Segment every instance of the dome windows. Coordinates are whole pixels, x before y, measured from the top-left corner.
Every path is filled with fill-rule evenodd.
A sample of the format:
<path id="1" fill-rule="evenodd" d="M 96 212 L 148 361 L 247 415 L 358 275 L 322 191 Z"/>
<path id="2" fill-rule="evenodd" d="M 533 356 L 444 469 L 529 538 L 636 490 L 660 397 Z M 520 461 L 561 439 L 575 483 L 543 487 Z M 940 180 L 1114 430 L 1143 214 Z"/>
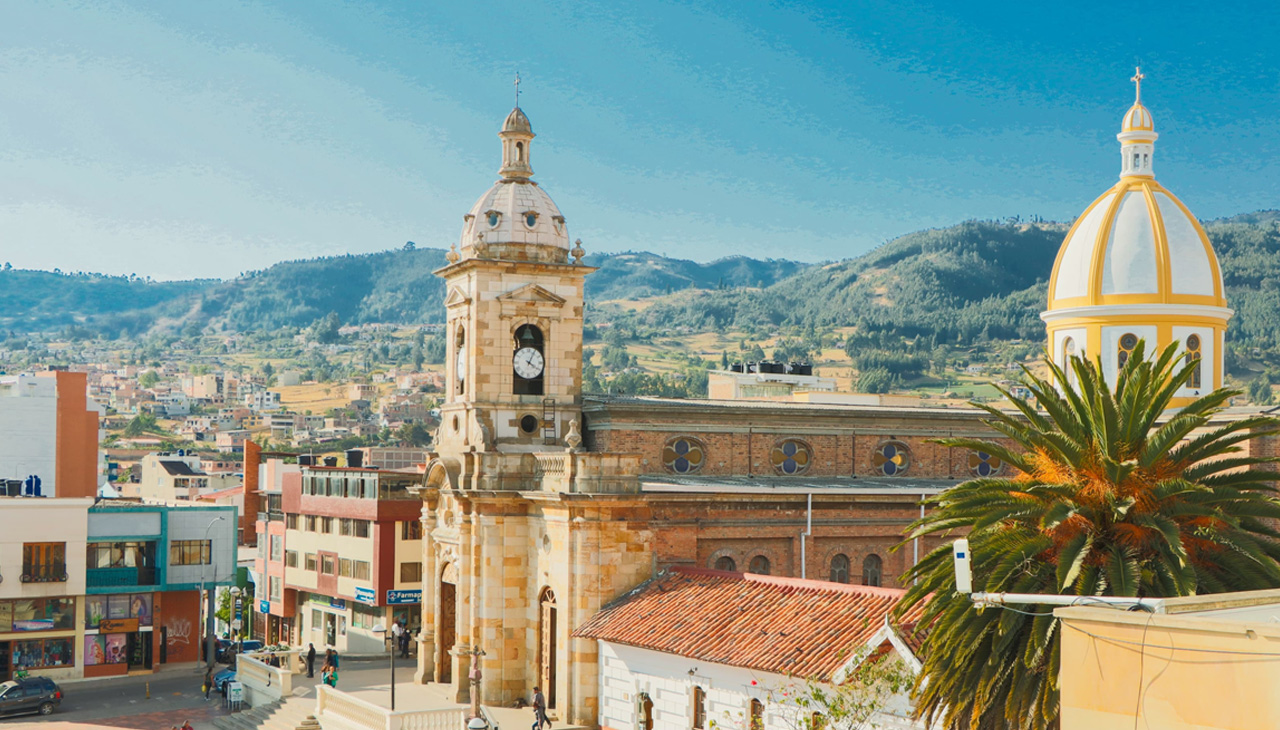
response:
<path id="1" fill-rule="evenodd" d="M 1137 345 L 1139 340 L 1135 334 L 1129 333 L 1125 333 L 1119 338 L 1117 352 L 1117 369 L 1124 368 Z"/>
<path id="2" fill-rule="evenodd" d="M 1186 338 L 1185 345 L 1185 357 L 1188 363 L 1194 363 L 1191 373 L 1186 383 L 1186 387 L 1197 389 L 1202 388 L 1202 359 L 1201 340 L 1198 335 L 1192 334 Z"/>
<path id="3" fill-rule="evenodd" d="M 499 224 L 501 220 L 501 215 L 499 212 L 490 210 L 487 214 L 487 219 L 488 225 L 492 228 L 496 228 Z"/>
<path id="4" fill-rule="evenodd" d="M 531 229 L 536 226 L 538 218 L 538 213 L 535 211 L 526 211 L 523 215 L 524 222 L 527 227 Z"/>

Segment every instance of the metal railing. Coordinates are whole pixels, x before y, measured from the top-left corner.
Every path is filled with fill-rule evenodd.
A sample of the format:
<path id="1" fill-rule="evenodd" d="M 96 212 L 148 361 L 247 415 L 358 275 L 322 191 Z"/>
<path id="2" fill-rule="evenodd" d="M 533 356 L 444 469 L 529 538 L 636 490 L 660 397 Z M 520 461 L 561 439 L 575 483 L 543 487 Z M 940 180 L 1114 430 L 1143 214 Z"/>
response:
<path id="1" fill-rule="evenodd" d="M 91 568 L 86 571 L 86 587 L 148 586 L 157 585 L 156 568 L 121 567 L 123 568 Z"/>

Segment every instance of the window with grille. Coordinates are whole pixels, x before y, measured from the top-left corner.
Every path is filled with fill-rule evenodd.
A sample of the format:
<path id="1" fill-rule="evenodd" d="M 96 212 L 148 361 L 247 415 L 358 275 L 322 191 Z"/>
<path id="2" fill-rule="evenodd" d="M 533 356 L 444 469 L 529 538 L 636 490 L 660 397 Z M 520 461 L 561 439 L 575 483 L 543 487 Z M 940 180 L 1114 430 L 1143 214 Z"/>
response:
<path id="1" fill-rule="evenodd" d="M 298 529 L 299 519 L 299 515 L 295 514 L 286 514 L 286 528 L 295 530 Z"/>
<path id="2" fill-rule="evenodd" d="M 305 520 L 306 530 L 310 532 L 317 532 L 317 516 L 308 515 Z"/>
<path id="3" fill-rule="evenodd" d="M 298 553 L 295 551 L 285 551 L 285 563 L 286 567 L 297 568 L 299 563 L 298 558 Z"/>
<path id="4" fill-rule="evenodd" d="M 371 576 L 371 564 L 367 561 L 354 561 L 354 578 L 361 580 L 369 580 Z"/>
<path id="5" fill-rule="evenodd" d="M 314 553 L 306 553 L 304 566 L 305 570 L 314 572 L 317 568 L 317 555 Z"/>
<path id="6" fill-rule="evenodd" d="M 345 558 L 339 558 L 339 577 L 353 577 L 353 573 L 352 560 Z"/>
<path id="7" fill-rule="evenodd" d="M 321 558 L 322 573 L 329 575 L 336 575 L 335 557 L 328 555 L 323 555 Z"/>
<path id="8" fill-rule="evenodd" d="M 63 582 L 67 580 L 65 553 L 65 542 L 47 543 L 23 543 L 23 553 L 22 582 Z"/>
<path id="9" fill-rule="evenodd" d="M 366 520 L 355 520 L 353 525 L 355 537 L 368 538 L 370 535 L 370 521 Z"/>

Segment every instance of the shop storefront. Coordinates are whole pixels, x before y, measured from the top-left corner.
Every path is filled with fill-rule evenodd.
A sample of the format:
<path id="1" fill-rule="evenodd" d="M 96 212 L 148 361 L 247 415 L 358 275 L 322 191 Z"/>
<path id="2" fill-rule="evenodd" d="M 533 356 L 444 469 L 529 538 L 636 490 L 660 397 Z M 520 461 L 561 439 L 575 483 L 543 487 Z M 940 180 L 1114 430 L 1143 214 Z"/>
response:
<path id="1" fill-rule="evenodd" d="M 74 596 L 0 600 L 0 681 L 9 680 L 18 669 L 55 678 L 69 678 L 79 676 L 75 653 L 76 637 L 75 619 L 77 600 Z"/>
<path id="2" fill-rule="evenodd" d="M 83 652 L 86 677 L 110 676 L 152 671 L 161 664 L 197 661 L 199 634 L 199 594 L 193 590 L 168 593 L 137 593 L 87 596 L 85 600 Z"/>
<path id="3" fill-rule="evenodd" d="M 340 652 L 375 653 L 385 650 L 385 636 L 372 630 L 380 623 L 388 630 L 394 621 L 403 620 L 410 633 L 416 633 L 421 627 L 420 591 L 389 591 L 389 601 L 399 601 L 393 605 L 380 606 L 332 598 L 314 593 L 304 594 L 305 600 L 299 607 L 302 645 L 312 642 L 318 647 L 333 647 Z"/>

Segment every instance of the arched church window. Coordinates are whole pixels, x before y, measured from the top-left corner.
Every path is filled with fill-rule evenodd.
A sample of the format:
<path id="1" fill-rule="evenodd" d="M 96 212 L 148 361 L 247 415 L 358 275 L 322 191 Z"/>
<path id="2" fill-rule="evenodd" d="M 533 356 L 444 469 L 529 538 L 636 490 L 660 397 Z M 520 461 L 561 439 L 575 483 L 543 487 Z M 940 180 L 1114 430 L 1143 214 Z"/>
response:
<path id="1" fill-rule="evenodd" d="M 1131 333 L 1126 333 L 1120 337 L 1117 355 L 1117 369 L 1123 368 L 1128 361 L 1138 342 L 1137 336 Z"/>
<path id="2" fill-rule="evenodd" d="M 749 730 L 764 730 L 764 706 L 761 700 L 754 698 L 750 700 L 750 707 Z"/>
<path id="3" fill-rule="evenodd" d="M 910 451 L 906 445 L 897 441 L 890 441 L 881 445 L 872 456 L 873 468 L 885 476 L 898 476 L 903 474 L 910 468 Z"/>
<path id="4" fill-rule="evenodd" d="M 1185 344 L 1185 357 L 1188 363 L 1194 363 L 1193 368 L 1186 384 L 1188 387 L 1197 389 L 1202 387 L 1202 359 L 1201 340 L 1198 335 L 1192 334 L 1187 337 Z"/>
<path id="5" fill-rule="evenodd" d="M 863 585 L 874 586 L 881 586 L 882 582 L 882 560 L 878 555 L 872 554 L 864 558 L 862 573 L 862 581 Z"/>
<path id="6" fill-rule="evenodd" d="M 984 478 L 999 474 L 1003 468 L 1003 463 L 1001 459 L 991 454 L 980 451 L 972 451 L 969 457 L 969 465 L 970 471 L 975 477 Z"/>
<path id="7" fill-rule="evenodd" d="M 687 437 L 680 437 L 669 440 L 664 447 L 662 457 L 664 466 L 670 471 L 679 474 L 689 474 L 697 472 L 703 465 L 705 458 L 704 446 L 698 440 Z"/>
<path id="8" fill-rule="evenodd" d="M 750 560 L 748 572 L 760 575 L 769 575 L 771 566 L 768 558 L 763 555 L 757 555 Z"/>
<path id="9" fill-rule="evenodd" d="M 777 443 L 771 451 L 771 461 L 775 469 L 781 474 L 790 476 L 804 473 L 809 467 L 812 461 L 812 453 L 810 447 L 805 443 L 797 439 L 786 439 Z"/>
<path id="10" fill-rule="evenodd" d="M 714 561 L 714 570 L 726 571 L 731 572 L 736 571 L 736 563 L 732 557 L 728 556 L 720 556 Z"/>
<path id="11" fill-rule="evenodd" d="M 516 144 L 516 162 L 524 162 L 524 147 L 523 142 L 517 141 Z"/>
<path id="12" fill-rule="evenodd" d="M 830 574 L 830 581 L 838 583 L 849 583 L 850 560 L 846 554 L 837 554 L 831 559 Z"/>
<path id="13" fill-rule="evenodd" d="M 544 379 L 545 363 L 543 349 L 544 339 L 542 331 L 536 325 L 526 324 L 519 327 L 514 334 L 513 377 L 513 393 L 519 395 L 542 395 L 544 391 Z"/>
<path id="14" fill-rule="evenodd" d="M 1073 337 L 1066 337 L 1063 343 L 1063 349 L 1062 368 L 1068 384 L 1075 384 L 1075 379 L 1074 371 L 1071 363 L 1071 359 L 1076 356 L 1076 344 Z"/>
<path id="15" fill-rule="evenodd" d="M 455 364 L 455 388 L 456 394 L 461 395 L 465 394 L 465 380 L 468 360 L 466 346 L 465 327 L 459 326 L 457 330 L 455 341 L 455 349 L 456 353 Z"/>

